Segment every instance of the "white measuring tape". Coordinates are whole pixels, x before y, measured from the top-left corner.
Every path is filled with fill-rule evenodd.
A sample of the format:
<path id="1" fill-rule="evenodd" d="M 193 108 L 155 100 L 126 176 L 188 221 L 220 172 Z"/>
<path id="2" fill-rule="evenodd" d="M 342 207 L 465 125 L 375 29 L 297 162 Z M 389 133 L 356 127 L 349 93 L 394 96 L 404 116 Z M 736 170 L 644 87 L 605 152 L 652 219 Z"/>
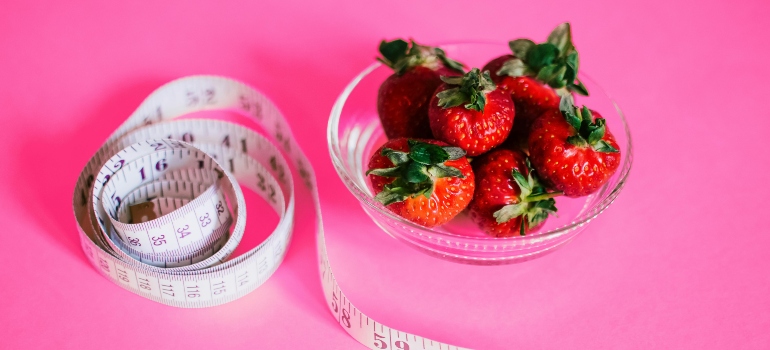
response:
<path id="1" fill-rule="evenodd" d="M 326 251 L 316 182 L 312 167 L 294 139 L 286 120 L 268 99 L 249 86 L 226 78 L 210 76 L 193 76 L 170 82 L 152 93 L 126 121 L 108 139 L 82 171 L 75 189 L 73 203 L 83 250 L 97 271 L 118 285 L 134 293 L 160 303 L 177 307 L 196 308 L 218 305 L 238 299 L 257 288 L 271 276 L 283 260 L 292 232 L 294 217 L 295 190 L 287 158 L 297 169 L 303 182 L 312 194 L 317 220 L 317 245 L 324 296 L 333 315 L 345 331 L 370 349 L 458 349 L 460 348 L 389 328 L 364 315 L 344 295 L 333 276 Z M 227 260 L 243 237 L 246 220 L 245 200 L 239 184 L 259 194 L 280 216 L 279 223 L 269 237 L 255 248 L 233 259 Z M 205 119 L 174 119 L 187 114 L 205 110 L 232 110 L 249 115 L 275 142 L 250 129 L 230 122 Z"/>

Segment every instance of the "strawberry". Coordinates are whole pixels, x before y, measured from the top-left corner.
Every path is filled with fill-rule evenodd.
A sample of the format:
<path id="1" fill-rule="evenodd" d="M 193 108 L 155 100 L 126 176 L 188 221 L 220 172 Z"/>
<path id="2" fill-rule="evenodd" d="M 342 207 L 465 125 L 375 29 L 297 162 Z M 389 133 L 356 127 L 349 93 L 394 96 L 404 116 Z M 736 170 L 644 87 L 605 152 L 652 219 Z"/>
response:
<path id="1" fill-rule="evenodd" d="M 461 77 L 441 77 L 445 83 L 436 90 L 436 94 L 431 101 L 429 111 L 430 127 L 435 138 L 461 148 L 467 152 L 468 156 L 478 156 L 503 143 L 509 134 L 514 120 L 515 110 L 509 94 L 496 87 L 489 76 L 489 72 L 480 73 L 479 68 L 475 68 Z"/>
<path id="2" fill-rule="evenodd" d="M 390 42 L 382 41 L 379 50 L 383 57 L 377 59 L 393 69 L 395 73 L 388 77 L 381 85 L 378 92 L 377 110 L 385 133 L 388 138 L 406 137 L 415 138 L 432 138 L 428 118 L 428 104 L 435 90 L 441 84 L 440 75 L 458 75 L 463 73 L 463 65 L 448 58 L 443 50 L 398 39 Z"/>
<path id="3" fill-rule="evenodd" d="M 605 121 L 599 114 L 584 107 L 579 110 L 574 105 L 572 97 L 568 95 L 561 98 L 559 110 L 551 110 L 536 119 L 532 126 L 528 141 L 532 164 L 545 182 L 557 190 L 562 191 L 569 197 L 579 197 L 593 193 L 606 183 L 619 166 L 621 158 L 618 145 L 608 128 Z"/>
<path id="4" fill-rule="evenodd" d="M 370 159 L 367 173 L 376 194 L 375 198 L 391 211 L 408 220 L 423 226 L 430 227 L 441 225 L 450 220 L 464 209 L 472 199 L 475 186 L 473 172 L 463 150 L 457 147 L 449 147 L 445 143 L 434 140 L 419 140 L 398 138 L 386 142 Z"/>
<path id="5" fill-rule="evenodd" d="M 584 85 L 577 79 L 579 60 L 578 53 L 572 43 L 570 23 L 562 23 L 552 32 L 545 43 L 537 44 L 528 39 L 518 39 L 508 43 L 514 55 L 505 55 L 494 59 L 482 68 L 491 72 L 491 77 L 496 84 L 511 93 L 516 109 L 517 118 L 508 143 L 526 149 L 526 140 L 532 121 L 547 110 L 559 108 L 559 96 L 573 92 L 584 95 L 589 95 Z"/>
<path id="6" fill-rule="evenodd" d="M 557 212 L 554 197 L 562 194 L 558 192 L 548 192 L 529 167 L 529 163 L 524 154 L 519 151 L 499 148 L 476 159 L 473 166 L 476 179 L 476 190 L 472 201 L 469 206 L 471 218 L 483 230 L 490 235 L 497 237 L 509 237 L 517 235 L 524 235 L 541 227 L 545 222 L 549 214 Z"/>

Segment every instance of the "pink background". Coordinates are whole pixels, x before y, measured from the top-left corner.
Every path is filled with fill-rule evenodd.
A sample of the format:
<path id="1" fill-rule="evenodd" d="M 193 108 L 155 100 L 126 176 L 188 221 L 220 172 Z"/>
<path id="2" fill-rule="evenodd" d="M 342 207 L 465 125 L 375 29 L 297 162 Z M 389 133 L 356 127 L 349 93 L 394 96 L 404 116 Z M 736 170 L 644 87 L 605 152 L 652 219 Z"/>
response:
<path id="1" fill-rule="evenodd" d="M 770 71 L 768 50 L 770 6 L 767 1 L 501 1 L 497 2 L 421 1 L 274 2 L 242 1 L 225 3 L 186 1 L 81 2 L 75 6 L 58 2 L 4 1 L 0 8 L 0 161 L 0 221 L 5 226 L 0 251 L 0 347 L 11 348 L 225 348 L 360 348 L 333 320 L 322 300 L 310 220 L 301 221 L 284 264 L 262 288 L 235 303 L 203 310 L 181 310 L 153 303 L 114 286 L 91 269 L 80 249 L 70 202 L 78 171 L 106 137 L 157 86 L 181 76 L 204 73 L 226 75 L 260 87 L 283 109 L 318 172 L 332 264 L 343 289 L 360 309 L 388 325 L 453 344 L 479 348 L 631 348 L 770 348 L 770 230 L 766 225 L 770 157 L 766 144 L 770 130 L 767 88 Z M 628 114 L 635 142 L 635 161 L 629 184 L 614 205 L 573 242 L 553 254 L 524 264 L 501 267 L 462 266 L 427 257 L 387 237 L 368 219 L 334 173 L 326 147 L 326 120 L 336 96 L 355 74 L 373 61 L 379 39 L 408 35 L 426 43 L 477 39 L 502 42 L 522 35 L 542 40 L 553 26 L 564 20 L 572 21 L 583 70 L 600 82 Z M 251 224 L 252 238 L 265 234 Z"/>

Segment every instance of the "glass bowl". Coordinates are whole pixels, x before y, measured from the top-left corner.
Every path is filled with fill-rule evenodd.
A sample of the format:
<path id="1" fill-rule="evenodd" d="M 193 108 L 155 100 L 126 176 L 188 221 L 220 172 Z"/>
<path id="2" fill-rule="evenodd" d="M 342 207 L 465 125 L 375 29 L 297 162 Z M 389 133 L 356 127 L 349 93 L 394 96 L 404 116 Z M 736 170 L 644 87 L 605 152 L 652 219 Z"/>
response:
<path id="1" fill-rule="evenodd" d="M 328 144 L 335 169 L 349 190 L 360 202 L 364 210 L 378 226 L 391 236 L 429 255 L 456 262 L 484 265 L 499 265 L 525 261 L 541 256 L 562 246 L 583 230 L 590 221 L 604 211 L 618 195 L 626 182 L 632 163 L 632 147 L 630 131 L 624 116 L 618 107 L 595 82 L 582 73 L 579 77 L 591 93 L 590 97 L 576 96 L 577 106 L 585 104 L 602 115 L 621 148 L 622 163 L 610 180 L 594 194 L 579 198 L 556 197 L 558 217 L 551 216 L 540 230 L 523 236 L 497 238 L 488 236 L 473 223 L 465 212 L 443 226 L 431 228 L 422 227 L 395 215 L 374 199 L 374 193 L 365 173 L 369 157 L 387 140 L 381 127 L 376 108 L 377 91 L 380 85 L 393 71 L 377 61 L 365 69 L 343 90 L 333 107 L 328 125 Z M 450 57 L 464 63 L 469 67 L 480 67 L 493 58 L 510 53 L 506 43 L 458 43 L 440 46 Z"/>

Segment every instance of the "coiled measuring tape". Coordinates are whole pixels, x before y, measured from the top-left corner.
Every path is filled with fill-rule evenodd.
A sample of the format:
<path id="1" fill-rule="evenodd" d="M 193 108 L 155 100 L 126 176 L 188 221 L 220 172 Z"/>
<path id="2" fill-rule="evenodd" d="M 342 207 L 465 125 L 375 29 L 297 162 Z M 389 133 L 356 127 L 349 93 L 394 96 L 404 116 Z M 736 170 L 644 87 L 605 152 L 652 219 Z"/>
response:
<path id="1" fill-rule="evenodd" d="M 316 181 L 312 167 L 296 142 L 284 117 L 266 97 L 247 85 L 227 78 L 211 76 L 192 76 L 173 81 L 154 91 L 113 134 L 88 162 L 78 179 L 73 198 L 73 206 L 79 228 L 82 247 L 89 260 L 101 274 L 119 286 L 141 296 L 166 305 L 188 308 L 210 307 L 233 301 L 256 289 L 274 273 L 284 258 L 293 228 L 295 199 L 294 183 L 289 162 L 296 168 L 304 184 L 310 190 L 316 213 L 317 245 L 322 286 L 327 305 L 343 329 L 355 339 L 371 349 L 460 349 L 453 346 L 390 328 L 371 319 L 351 304 L 339 287 L 333 275 L 326 251 Z M 245 186 L 259 195 L 279 214 L 280 220 L 273 232 L 255 248 L 233 259 L 228 259 L 243 237 L 246 220 L 246 206 L 240 186 Z M 181 116 L 202 110 L 231 110 L 250 116 L 275 142 L 251 129 L 227 121 L 204 119 L 176 119 Z"/>

